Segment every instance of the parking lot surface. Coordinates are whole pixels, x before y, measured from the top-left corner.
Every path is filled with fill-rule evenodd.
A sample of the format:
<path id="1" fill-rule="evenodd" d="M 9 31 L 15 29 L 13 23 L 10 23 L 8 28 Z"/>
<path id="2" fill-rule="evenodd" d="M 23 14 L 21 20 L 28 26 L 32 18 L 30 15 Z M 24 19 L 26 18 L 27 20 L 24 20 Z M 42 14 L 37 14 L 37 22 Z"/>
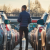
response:
<path id="1" fill-rule="evenodd" d="M 25 50 L 26 41 L 24 40 L 22 40 L 22 50 Z M 29 42 L 28 45 L 28 50 L 34 50 L 30 44 Z M 19 50 L 19 45 L 20 47 L 19 43 L 14 49 L 15 50 Z"/>

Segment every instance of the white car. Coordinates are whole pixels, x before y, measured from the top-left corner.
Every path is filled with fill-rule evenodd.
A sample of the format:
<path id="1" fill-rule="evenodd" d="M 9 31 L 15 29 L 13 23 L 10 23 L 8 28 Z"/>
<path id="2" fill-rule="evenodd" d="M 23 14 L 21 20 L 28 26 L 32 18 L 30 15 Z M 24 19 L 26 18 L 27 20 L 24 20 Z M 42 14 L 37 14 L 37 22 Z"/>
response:
<path id="1" fill-rule="evenodd" d="M 6 32 L 4 37 L 4 45 L 5 45 L 4 47 L 6 46 L 6 50 L 12 50 L 12 44 L 14 44 L 12 43 L 12 39 L 11 38 L 12 38 L 12 34 L 11 34 L 11 25 L 10 24 L 5 24 L 5 19 L 6 21 L 9 21 L 6 15 L 3 11 L 0 11 L 0 17 L 1 17 L 0 22 L 2 22 L 2 28 L 4 32 Z M 6 45 L 5 44 L 6 44 Z"/>
<path id="2" fill-rule="evenodd" d="M 7 39 L 6 41 L 7 37 L 7 31 L 5 27 L 5 25 L 3 21 L 3 16 L 5 16 L 5 15 L 0 13 L 0 49 L 3 50 L 5 47 L 6 49 Z M 2 41 L 2 42 L 1 43 L 1 41 Z M 3 49 L 3 47 L 4 47 L 4 48 Z"/>

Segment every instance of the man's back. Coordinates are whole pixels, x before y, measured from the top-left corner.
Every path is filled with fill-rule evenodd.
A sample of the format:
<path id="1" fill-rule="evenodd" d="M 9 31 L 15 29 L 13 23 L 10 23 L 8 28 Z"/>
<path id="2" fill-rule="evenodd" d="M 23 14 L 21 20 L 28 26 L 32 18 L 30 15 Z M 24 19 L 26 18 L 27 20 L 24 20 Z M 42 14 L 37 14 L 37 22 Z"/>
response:
<path id="1" fill-rule="evenodd" d="M 21 12 L 19 17 L 18 20 L 20 22 L 20 26 L 23 27 L 27 27 L 30 22 L 31 24 L 31 19 L 29 13 L 26 12 L 26 11 L 22 11 L 24 12 Z"/>

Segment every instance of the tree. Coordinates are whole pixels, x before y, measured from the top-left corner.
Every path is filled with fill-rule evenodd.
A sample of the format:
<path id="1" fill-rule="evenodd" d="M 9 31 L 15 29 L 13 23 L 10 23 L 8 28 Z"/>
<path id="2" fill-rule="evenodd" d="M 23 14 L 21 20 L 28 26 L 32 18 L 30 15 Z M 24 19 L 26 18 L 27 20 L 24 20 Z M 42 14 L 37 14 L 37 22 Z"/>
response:
<path id="1" fill-rule="evenodd" d="M 5 3 L 2 8 L 3 12 L 4 10 L 6 14 L 7 13 L 11 12 L 11 7 L 10 6 L 6 6 Z"/>
<path id="2" fill-rule="evenodd" d="M 48 8 L 48 12 L 50 15 L 50 4 Z"/>
<path id="3" fill-rule="evenodd" d="M 6 14 L 7 13 L 7 9 L 6 5 L 3 5 L 3 12 L 4 10 Z"/>
<path id="4" fill-rule="evenodd" d="M 7 7 L 7 13 L 11 13 L 11 6 L 9 4 Z"/>
<path id="5" fill-rule="evenodd" d="M 34 4 L 31 0 L 30 5 L 30 15 L 32 16 L 36 16 L 37 18 L 37 16 L 41 17 L 45 11 L 41 6 L 40 2 L 38 1 L 37 0 Z"/>
<path id="6" fill-rule="evenodd" d="M 13 13 L 16 15 L 14 16 L 18 16 L 20 12 L 20 9 L 16 9 L 18 8 L 14 9 L 10 12 Z"/>

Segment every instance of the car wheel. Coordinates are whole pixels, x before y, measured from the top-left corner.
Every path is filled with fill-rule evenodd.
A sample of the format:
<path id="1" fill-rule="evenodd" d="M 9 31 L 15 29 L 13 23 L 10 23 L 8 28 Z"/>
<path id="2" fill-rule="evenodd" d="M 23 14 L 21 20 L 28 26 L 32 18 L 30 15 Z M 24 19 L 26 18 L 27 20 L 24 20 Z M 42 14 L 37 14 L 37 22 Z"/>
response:
<path id="1" fill-rule="evenodd" d="M 50 44 L 47 43 L 47 40 L 46 42 L 46 50 L 50 50 Z"/>
<path id="2" fill-rule="evenodd" d="M 11 43 L 9 41 L 7 44 L 6 50 L 11 50 Z"/>
<path id="3" fill-rule="evenodd" d="M 0 50 L 3 50 L 4 49 L 3 45 L 4 47 L 3 43 L 4 45 L 4 41 L 3 37 L 0 41 Z"/>
<path id="4" fill-rule="evenodd" d="M 12 46 L 13 50 L 15 47 L 15 43 L 13 41 Z"/>
<path id="5" fill-rule="evenodd" d="M 1 45 L 0 48 L 0 50 L 4 50 L 3 45 Z"/>
<path id="6" fill-rule="evenodd" d="M 42 48 L 41 46 L 41 50 L 46 50 L 46 46 L 43 46 Z"/>
<path id="7" fill-rule="evenodd" d="M 11 46 L 11 50 L 13 50 L 12 44 Z"/>
<path id="8" fill-rule="evenodd" d="M 41 50 L 41 41 L 42 40 L 38 41 L 38 50 Z"/>

